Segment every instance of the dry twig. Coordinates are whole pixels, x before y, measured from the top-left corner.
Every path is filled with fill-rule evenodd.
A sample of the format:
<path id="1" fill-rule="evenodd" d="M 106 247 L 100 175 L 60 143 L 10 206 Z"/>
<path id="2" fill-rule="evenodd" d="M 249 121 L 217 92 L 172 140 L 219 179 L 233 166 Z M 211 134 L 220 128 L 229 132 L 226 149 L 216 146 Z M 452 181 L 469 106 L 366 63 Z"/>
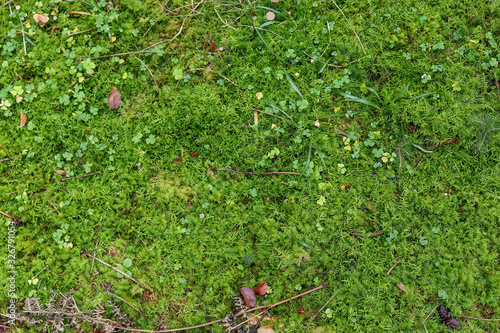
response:
<path id="1" fill-rule="evenodd" d="M 234 173 L 242 174 L 247 175 L 269 175 L 282 174 L 286 174 L 301 175 L 301 173 L 291 172 L 273 172 L 257 173 L 248 171 L 244 172 L 245 171 L 239 171 L 230 169 L 220 168 L 219 171 L 226 171 Z"/>
<path id="2" fill-rule="evenodd" d="M 145 286 L 130 276 L 116 268 L 112 266 L 106 262 L 92 255 L 85 250 L 82 251 L 88 256 L 98 261 L 112 269 L 126 277 L 137 284 L 141 286 L 145 287 Z"/>
<path id="3" fill-rule="evenodd" d="M 141 60 L 137 57 L 135 56 L 131 56 L 133 57 L 143 64 L 149 72 L 152 77 L 157 88 L 159 87 L 156 81 L 156 80 L 148 66 Z"/>
<path id="4" fill-rule="evenodd" d="M 332 0 L 332 1 L 342 14 L 347 21 L 350 26 L 355 34 L 362 48 L 365 55 L 366 55 L 366 52 L 364 47 L 359 37 L 354 28 L 350 22 L 341 9 L 334 0 Z"/>
<path id="5" fill-rule="evenodd" d="M 336 295 L 339 291 L 341 289 L 338 289 L 330 298 L 323 306 L 323 307 L 319 309 L 315 315 L 311 318 L 311 321 L 314 321 L 315 319 L 323 309 L 325 307 L 329 304 L 329 303 Z"/>
<path id="6" fill-rule="evenodd" d="M 63 181 L 70 180 L 72 179 L 85 177 L 97 174 L 103 172 L 105 169 L 91 173 L 83 175 L 81 175 L 73 177 L 64 178 L 60 179 L 61 183 Z"/>
<path id="7" fill-rule="evenodd" d="M 109 291 L 107 291 L 108 294 L 122 301 L 128 305 L 135 310 L 142 316 L 147 320 L 153 324 L 156 325 L 158 324 L 155 323 L 146 316 L 139 310 L 124 299 L 116 295 L 115 295 Z"/>
<path id="8" fill-rule="evenodd" d="M 489 321 L 500 321 L 500 319 L 492 318 L 481 318 L 465 316 L 460 316 L 463 318 L 472 319 L 472 320 Z"/>
<path id="9" fill-rule="evenodd" d="M 403 257 L 402 259 L 397 262 L 391 267 L 387 273 L 388 276 L 394 268 L 402 261 L 406 258 Z"/>
<path id="10" fill-rule="evenodd" d="M 420 328 L 426 321 L 430 316 L 436 309 L 439 305 L 437 305 L 428 315 L 425 319 L 420 325 L 417 329 L 417 330 L 420 329 Z"/>
<path id="11" fill-rule="evenodd" d="M 0 8 L 1 8 L 12 3 L 13 1 L 14 0 L 10 0 L 5 3 L 1 5 L 0 4 Z"/>

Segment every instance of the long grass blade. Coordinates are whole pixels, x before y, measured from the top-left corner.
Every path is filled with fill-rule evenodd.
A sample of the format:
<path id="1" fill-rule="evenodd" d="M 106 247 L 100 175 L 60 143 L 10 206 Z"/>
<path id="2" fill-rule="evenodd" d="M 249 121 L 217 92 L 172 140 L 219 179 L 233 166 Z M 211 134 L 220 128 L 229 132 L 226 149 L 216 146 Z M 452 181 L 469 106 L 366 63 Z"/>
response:
<path id="1" fill-rule="evenodd" d="M 411 100 L 415 100 L 423 97 L 435 94 L 435 92 L 430 92 L 432 93 L 427 93 L 414 97 L 409 99 L 411 102 Z"/>
<path id="2" fill-rule="evenodd" d="M 311 250 L 316 257 L 318 256 L 316 252 L 311 246 L 304 242 L 297 239 L 298 242 L 303 246 Z"/>
<path id="3" fill-rule="evenodd" d="M 311 160 L 312 150 L 312 140 L 311 140 L 309 148 L 308 158 L 304 169 L 302 173 L 302 175 L 304 175 L 309 165 Z"/>
<path id="4" fill-rule="evenodd" d="M 403 96 L 404 93 L 408 90 L 409 86 L 409 84 L 405 86 L 395 97 L 391 102 L 392 105 L 395 101 L 396 101 Z"/>
<path id="5" fill-rule="evenodd" d="M 285 61 L 277 55 L 269 46 L 265 40 L 260 33 L 258 29 L 255 29 L 255 30 L 261 39 L 262 41 L 271 53 L 278 59 L 283 62 Z"/>
<path id="6" fill-rule="evenodd" d="M 343 96 L 348 98 L 343 101 L 346 102 L 351 101 L 360 103 L 372 106 L 372 107 L 379 108 L 379 106 L 367 100 L 360 98 L 354 96 L 346 93 L 339 93 Z"/>
<path id="7" fill-rule="evenodd" d="M 298 93 L 302 98 L 303 96 L 302 94 L 290 76 L 285 70 L 284 72 L 290 84 L 294 91 Z"/>
<path id="8" fill-rule="evenodd" d="M 275 104 L 272 101 L 268 100 L 267 99 L 267 103 L 272 107 L 280 111 L 288 117 L 296 127 L 298 126 L 293 120 L 286 112 L 281 109 Z"/>
<path id="9" fill-rule="evenodd" d="M 379 95 L 373 88 L 370 87 L 366 87 L 364 88 L 368 90 L 376 96 L 379 101 L 383 103 L 383 102 Z"/>

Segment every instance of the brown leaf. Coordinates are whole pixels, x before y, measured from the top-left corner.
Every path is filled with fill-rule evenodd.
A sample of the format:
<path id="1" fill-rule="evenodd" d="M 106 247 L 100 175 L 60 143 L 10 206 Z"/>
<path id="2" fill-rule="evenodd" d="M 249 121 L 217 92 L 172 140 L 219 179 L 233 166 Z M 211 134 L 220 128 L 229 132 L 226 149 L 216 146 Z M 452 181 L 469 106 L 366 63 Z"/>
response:
<path id="1" fill-rule="evenodd" d="M 25 114 L 21 111 L 20 112 L 20 125 L 16 128 L 20 128 L 24 127 L 27 121 L 27 118 Z"/>
<path id="2" fill-rule="evenodd" d="M 195 152 L 193 152 L 192 154 L 191 152 L 191 157 L 195 157 L 199 155 Z"/>
<path id="3" fill-rule="evenodd" d="M 260 296 L 264 296 L 267 292 L 268 290 L 268 286 L 266 282 L 263 282 L 261 283 L 255 287 L 254 287 L 253 291 L 256 292 L 254 293 Z"/>
<path id="4" fill-rule="evenodd" d="M 66 169 L 62 170 L 56 170 L 55 172 L 59 175 L 66 175 L 66 174 L 68 170 Z"/>
<path id="5" fill-rule="evenodd" d="M 406 292 L 406 289 L 404 284 L 400 282 L 397 283 L 398 288 L 404 292 Z"/>
<path id="6" fill-rule="evenodd" d="M 49 20 L 49 17 L 45 15 L 41 14 L 34 14 L 33 17 L 35 21 L 35 22 L 39 23 L 42 28 Z"/>
<path id="7" fill-rule="evenodd" d="M 251 288 L 247 287 L 242 287 L 240 290 L 241 293 L 245 301 L 246 306 L 249 308 L 253 308 L 255 306 L 256 302 L 256 297 L 254 292 Z"/>
<path id="8" fill-rule="evenodd" d="M 113 86 L 112 90 L 108 97 L 108 106 L 112 109 L 118 109 L 121 103 L 121 95 L 117 88 Z"/>
<path id="9" fill-rule="evenodd" d="M 214 42 L 211 42 L 210 45 L 210 50 L 212 53 L 215 52 L 216 47 Z"/>
<path id="10" fill-rule="evenodd" d="M 299 307 L 298 310 L 299 315 L 300 314 L 304 314 L 305 312 L 302 307 Z"/>

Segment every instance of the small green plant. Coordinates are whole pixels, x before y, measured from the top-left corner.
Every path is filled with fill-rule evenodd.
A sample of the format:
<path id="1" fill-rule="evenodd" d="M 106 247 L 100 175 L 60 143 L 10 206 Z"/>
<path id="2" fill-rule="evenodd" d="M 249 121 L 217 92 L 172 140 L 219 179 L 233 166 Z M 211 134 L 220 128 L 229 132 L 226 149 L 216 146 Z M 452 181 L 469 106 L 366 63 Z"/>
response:
<path id="1" fill-rule="evenodd" d="M 73 244 L 69 243 L 70 239 L 70 236 L 66 233 L 68 232 L 69 224 L 65 223 L 62 223 L 60 227 L 60 228 L 53 232 L 53 233 L 52 237 L 54 241 L 61 249 L 66 248 L 71 248 Z M 62 206 L 60 205 L 62 207 L 66 204 L 62 203 Z"/>
<path id="2" fill-rule="evenodd" d="M 132 274 L 129 269 L 132 265 L 132 260 L 129 258 L 125 258 L 122 263 L 117 265 L 117 268 L 124 273 L 130 276 L 132 276 Z M 119 272 L 117 272 L 117 277 L 121 278 L 125 277 L 124 275 Z"/>

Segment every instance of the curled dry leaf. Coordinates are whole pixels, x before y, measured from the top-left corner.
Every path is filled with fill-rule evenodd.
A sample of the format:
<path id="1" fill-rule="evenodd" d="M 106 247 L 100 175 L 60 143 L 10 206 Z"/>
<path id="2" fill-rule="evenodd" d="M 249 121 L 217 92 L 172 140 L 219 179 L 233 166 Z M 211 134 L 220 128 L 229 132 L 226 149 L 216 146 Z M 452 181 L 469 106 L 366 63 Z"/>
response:
<path id="1" fill-rule="evenodd" d="M 215 52 L 216 47 L 214 42 L 211 42 L 210 45 L 210 50 L 212 53 Z"/>
<path id="2" fill-rule="evenodd" d="M 404 292 L 406 292 L 406 289 L 404 284 L 400 282 L 397 283 L 398 288 Z"/>
<path id="3" fill-rule="evenodd" d="M 264 296 L 267 292 L 268 290 L 268 286 L 266 282 L 263 282 L 261 283 L 255 287 L 254 287 L 253 291 L 256 292 L 254 293 L 260 296 Z"/>
<path id="4" fill-rule="evenodd" d="M 305 312 L 302 307 L 299 307 L 298 310 L 299 315 L 300 314 L 304 314 Z"/>
<path id="5" fill-rule="evenodd" d="M 192 154 L 191 152 L 191 157 L 195 157 L 199 155 L 195 152 L 193 152 Z"/>
<path id="6" fill-rule="evenodd" d="M 66 174 L 68 170 L 66 169 L 62 170 L 56 170 L 55 172 L 59 175 L 66 175 Z"/>
<path id="7" fill-rule="evenodd" d="M 20 128 L 24 127 L 27 121 L 27 118 L 25 114 L 21 111 L 20 112 L 20 125 L 16 128 Z"/>
<path id="8" fill-rule="evenodd" d="M 118 109 L 121 103 L 121 95 L 117 88 L 113 86 L 112 90 L 108 97 L 108 106 L 112 109 Z"/>
<path id="9" fill-rule="evenodd" d="M 247 287 L 242 287 L 240 290 L 241 293 L 245 301 L 245 303 L 248 308 L 252 308 L 255 306 L 256 302 L 256 298 L 255 293 L 251 288 Z"/>
<path id="10" fill-rule="evenodd" d="M 39 23 L 42 28 L 49 20 L 49 17 L 45 15 L 41 14 L 34 14 L 33 17 L 35 21 L 35 22 Z"/>

